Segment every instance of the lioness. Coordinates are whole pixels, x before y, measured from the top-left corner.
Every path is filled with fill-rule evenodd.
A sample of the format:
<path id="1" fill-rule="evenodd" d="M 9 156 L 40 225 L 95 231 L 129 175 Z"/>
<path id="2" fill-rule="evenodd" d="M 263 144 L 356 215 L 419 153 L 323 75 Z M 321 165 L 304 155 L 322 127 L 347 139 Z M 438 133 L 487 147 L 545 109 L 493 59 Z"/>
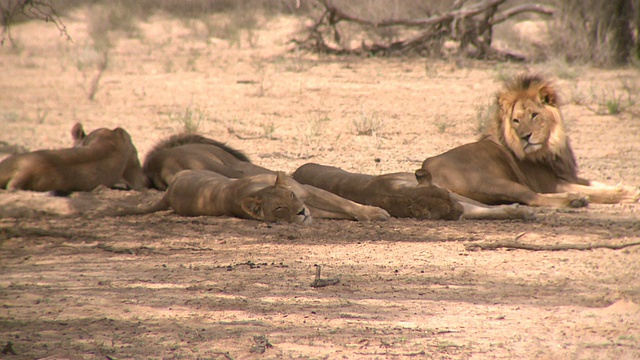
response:
<path id="1" fill-rule="evenodd" d="M 532 206 L 573 207 L 586 206 L 589 201 L 596 203 L 636 202 L 640 194 L 630 187 L 609 186 L 580 178 L 577 174 L 577 164 L 563 125 L 563 120 L 558 107 L 558 96 L 551 82 L 538 75 L 525 74 L 518 77 L 514 80 L 505 84 L 505 88 L 497 94 L 497 109 L 491 126 L 479 141 L 461 146 L 437 156 L 426 158 L 421 167 L 433 175 L 434 183 L 460 195 L 488 204 L 520 203 Z"/>
<path id="2" fill-rule="evenodd" d="M 198 135 L 176 135 L 158 144 L 146 157 L 144 166 L 147 176 L 154 187 L 162 189 L 165 184 L 170 184 L 175 176 L 181 171 L 186 169 L 197 170 L 208 170 L 230 178 L 239 178 L 250 176 L 251 181 L 260 182 L 264 184 L 272 184 L 276 176 L 276 172 L 251 163 L 244 154 L 218 142 Z M 317 218 L 346 219 L 364 221 L 387 220 L 390 216 L 386 211 L 377 207 L 362 205 L 340 197 L 329 192 L 307 185 L 302 185 L 287 176 L 287 183 L 295 193 L 308 207 L 313 217 Z M 196 198 L 191 197 L 190 201 L 201 201 Z"/>
<path id="3" fill-rule="evenodd" d="M 73 127 L 71 133 L 74 140 L 74 148 L 54 150 L 42 150 L 11 156 L 0 163 L 0 188 L 40 191 L 55 191 L 63 193 L 77 191 L 90 191 L 100 185 L 111 187 L 117 184 L 122 184 L 131 189 L 139 190 L 145 188 L 145 178 L 138 157 L 137 151 L 131 140 L 130 136 L 122 127 L 111 130 L 104 128 L 96 129 L 87 136 L 81 124 L 77 123 Z"/>
<path id="4" fill-rule="evenodd" d="M 174 175 L 180 171 L 188 169 L 197 170 L 209 170 L 230 178 L 239 178 L 259 174 L 275 174 L 275 172 L 261 167 L 250 162 L 248 158 L 243 153 L 217 141 L 193 134 L 180 134 L 172 136 L 156 145 L 146 156 L 143 167 L 143 171 L 149 180 L 151 187 L 161 190 L 166 190 Z"/>
<path id="5" fill-rule="evenodd" d="M 292 190 L 286 175 L 282 172 L 275 175 L 261 175 L 236 179 L 231 179 L 216 173 L 205 170 L 182 170 L 175 175 L 162 199 L 153 205 L 145 209 L 121 212 L 117 215 L 144 214 L 165 210 L 173 209 L 175 213 L 187 216 L 228 216 L 272 222 L 311 223 L 310 211 Z"/>
<path id="6" fill-rule="evenodd" d="M 406 172 L 386 174 L 377 176 L 362 174 L 351 173 L 335 167 L 309 163 L 300 167 L 293 173 L 293 177 L 296 181 L 326 190 L 348 199 L 364 204 L 377 206 L 387 210 L 393 217 L 409 217 L 419 219 L 437 219 L 456 220 L 462 217 L 469 219 L 531 219 L 535 217 L 532 211 L 524 207 L 514 206 L 487 206 L 451 193 L 432 184 L 431 175 L 427 170 L 419 169 L 414 174 Z"/>

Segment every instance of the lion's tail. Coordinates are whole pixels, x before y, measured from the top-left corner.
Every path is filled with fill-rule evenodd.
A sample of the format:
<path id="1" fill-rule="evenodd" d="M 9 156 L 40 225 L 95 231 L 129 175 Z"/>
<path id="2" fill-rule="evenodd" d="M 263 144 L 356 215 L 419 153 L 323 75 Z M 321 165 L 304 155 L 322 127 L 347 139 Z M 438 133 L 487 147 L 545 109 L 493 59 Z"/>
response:
<path id="1" fill-rule="evenodd" d="M 168 210 L 170 207 L 170 203 L 168 199 L 166 194 L 161 199 L 152 205 L 147 207 L 137 208 L 132 208 L 114 211 L 114 212 L 107 215 L 115 217 L 120 217 L 132 215 L 143 215 L 152 213 L 160 211 Z"/>

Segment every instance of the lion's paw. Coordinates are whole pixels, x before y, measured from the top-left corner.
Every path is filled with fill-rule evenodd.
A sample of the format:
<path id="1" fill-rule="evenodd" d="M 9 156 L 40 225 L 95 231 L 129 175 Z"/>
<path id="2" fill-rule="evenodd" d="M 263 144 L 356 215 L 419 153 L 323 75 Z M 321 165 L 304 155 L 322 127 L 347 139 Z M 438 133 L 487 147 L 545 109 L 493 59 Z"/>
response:
<path id="1" fill-rule="evenodd" d="M 588 197 L 587 197 L 582 194 L 574 193 L 570 193 L 567 200 L 567 206 L 573 208 L 579 208 L 588 206 L 589 202 L 589 201 Z"/>
<path id="2" fill-rule="evenodd" d="M 355 217 L 359 221 L 383 221 L 387 220 L 391 217 L 387 211 L 381 208 L 373 206 L 366 206 L 366 211 L 363 211 Z"/>
<path id="3" fill-rule="evenodd" d="M 516 203 L 509 205 L 505 205 L 505 211 L 511 218 L 516 219 L 521 219 L 529 221 L 532 221 L 536 219 L 536 215 L 532 208 L 527 206 L 522 206 Z"/>
<path id="4" fill-rule="evenodd" d="M 620 202 L 630 203 L 634 203 L 639 201 L 640 199 L 640 189 L 629 186 L 625 186 L 619 185 L 617 186 L 620 187 L 619 194 L 621 198 Z"/>

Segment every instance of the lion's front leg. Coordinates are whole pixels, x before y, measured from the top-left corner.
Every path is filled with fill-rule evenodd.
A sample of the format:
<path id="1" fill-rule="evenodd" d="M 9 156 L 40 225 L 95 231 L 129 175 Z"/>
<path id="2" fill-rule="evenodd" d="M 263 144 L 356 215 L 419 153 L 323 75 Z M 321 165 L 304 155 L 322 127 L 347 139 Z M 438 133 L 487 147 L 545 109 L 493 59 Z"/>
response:
<path id="1" fill-rule="evenodd" d="M 297 186 L 293 186 L 293 190 L 300 199 L 306 204 L 314 218 L 348 219 L 362 221 L 377 221 L 389 219 L 390 215 L 384 210 L 377 207 L 358 204 L 352 201 L 343 198 L 327 191 L 308 185 L 297 184 Z"/>
<path id="2" fill-rule="evenodd" d="M 450 193 L 451 197 L 462 205 L 464 210 L 462 217 L 463 219 L 486 220 L 510 220 L 514 219 L 529 220 L 535 220 L 536 215 L 532 208 L 528 206 L 521 206 L 520 204 L 516 203 L 508 205 L 487 205 L 463 196 L 454 193 Z"/>
<path id="3" fill-rule="evenodd" d="M 592 181 L 589 186 L 570 183 L 562 183 L 558 185 L 558 190 L 565 192 L 578 192 L 588 196 L 590 202 L 602 204 L 631 203 L 637 202 L 640 198 L 640 190 L 634 187 L 618 185 L 614 186 Z"/>

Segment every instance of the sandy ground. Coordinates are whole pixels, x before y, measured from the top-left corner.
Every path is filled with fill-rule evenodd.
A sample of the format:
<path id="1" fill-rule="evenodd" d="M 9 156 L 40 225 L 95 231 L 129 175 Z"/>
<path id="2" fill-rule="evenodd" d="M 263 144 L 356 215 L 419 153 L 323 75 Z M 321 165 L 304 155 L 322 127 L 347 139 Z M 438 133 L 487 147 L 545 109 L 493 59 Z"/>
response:
<path id="1" fill-rule="evenodd" d="M 150 202 L 162 195 L 154 190 L 142 193 L 100 189 L 65 199 L 27 192 L 0 192 L 0 346 L 10 342 L 16 355 L 0 355 L 4 359 L 63 358 L 75 359 L 182 358 L 225 359 L 262 358 L 395 359 L 412 358 L 462 359 L 507 358 L 556 359 L 640 359 L 640 245 L 618 250 L 536 252 L 521 250 L 467 251 L 464 244 L 513 239 L 532 244 L 620 244 L 640 241 L 640 204 L 596 205 L 574 210 L 536 210 L 536 221 L 421 221 L 398 219 L 374 223 L 316 220 L 311 226 L 272 224 L 229 218 L 181 217 L 169 212 L 121 218 L 102 217 L 101 210 Z M 614 184 L 640 185 L 640 73 L 634 69 L 605 70 L 544 64 L 528 66 L 469 61 L 453 62 L 420 59 L 336 58 L 287 52 L 286 40 L 297 21 L 279 18 L 257 34 L 255 46 L 193 35 L 193 29 L 181 22 L 157 16 L 142 24 L 139 37 L 116 39 L 93 102 L 87 96 L 96 56 L 88 40 L 82 12 L 67 24 L 74 41 L 65 41 L 50 24 L 28 23 L 13 28 L 19 48 L 0 47 L 0 138 L 5 150 L 69 147 L 71 126 L 80 120 L 87 129 L 122 126 L 130 132 L 141 157 L 159 140 L 183 130 L 185 124 L 247 153 L 254 162 L 270 168 L 291 171 L 310 160 L 368 174 L 416 170 L 424 158 L 476 139 L 479 120 L 504 77 L 526 70 L 542 71 L 555 77 L 565 103 L 563 111 L 583 177 Z M 338 285 L 311 288 L 317 265 L 322 265 L 322 277 L 340 279 Z M 603 115 L 605 101 L 619 98 L 623 108 L 619 115 Z M 371 134 L 359 135 L 361 128 L 374 130 Z"/>

